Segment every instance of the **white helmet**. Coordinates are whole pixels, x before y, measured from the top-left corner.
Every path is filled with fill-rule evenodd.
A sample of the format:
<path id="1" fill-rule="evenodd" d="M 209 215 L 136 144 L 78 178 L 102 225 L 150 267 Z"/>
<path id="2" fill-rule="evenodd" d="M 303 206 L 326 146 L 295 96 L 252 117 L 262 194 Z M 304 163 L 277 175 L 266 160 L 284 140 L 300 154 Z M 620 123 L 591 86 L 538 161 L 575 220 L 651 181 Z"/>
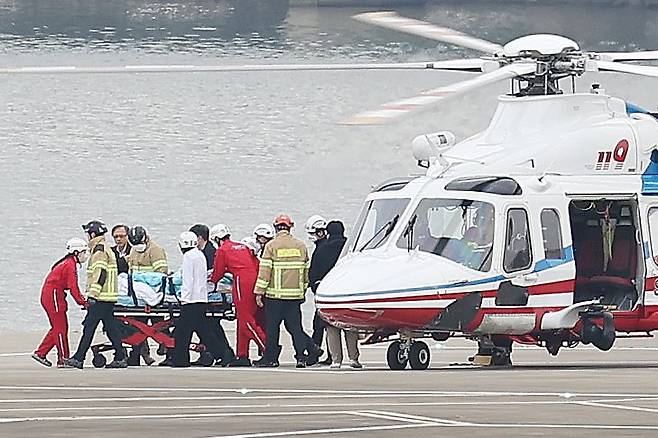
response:
<path id="1" fill-rule="evenodd" d="M 241 243 L 248 247 L 254 254 L 258 255 L 261 249 L 261 248 L 259 244 L 256 240 L 255 238 L 250 236 L 251 237 L 246 237 L 241 240 Z"/>
<path id="2" fill-rule="evenodd" d="M 80 252 L 88 250 L 88 245 L 83 239 L 77 238 L 72 238 L 67 241 L 66 248 L 68 253 L 72 255 L 75 251 Z"/>
<path id="3" fill-rule="evenodd" d="M 228 226 L 224 224 L 218 224 L 213 226 L 210 230 L 210 237 L 211 241 L 217 239 L 222 239 L 227 236 L 230 235 L 230 231 Z"/>
<path id="4" fill-rule="evenodd" d="M 326 219 L 319 215 L 312 215 L 307 221 L 305 225 L 305 229 L 308 234 L 313 234 L 317 231 L 321 229 L 323 230 L 327 228 L 327 223 Z"/>
<path id="5" fill-rule="evenodd" d="M 181 233 L 179 239 L 179 247 L 182 249 L 191 249 L 197 246 L 197 237 L 195 233 L 188 231 L 184 231 L 186 232 Z"/>
<path id="6" fill-rule="evenodd" d="M 269 239 L 270 239 L 274 238 L 275 234 L 276 234 L 274 228 L 271 224 L 266 223 L 262 223 L 258 225 L 254 228 L 253 234 L 257 237 L 265 237 Z"/>
<path id="7" fill-rule="evenodd" d="M 76 255 L 78 262 L 82 264 L 86 262 L 88 257 L 88 246 L 86 242 L 82 239 L 78 238 L 73 238 L 68 240 L 66 245 L 67 253 L 70 254 Z"/>

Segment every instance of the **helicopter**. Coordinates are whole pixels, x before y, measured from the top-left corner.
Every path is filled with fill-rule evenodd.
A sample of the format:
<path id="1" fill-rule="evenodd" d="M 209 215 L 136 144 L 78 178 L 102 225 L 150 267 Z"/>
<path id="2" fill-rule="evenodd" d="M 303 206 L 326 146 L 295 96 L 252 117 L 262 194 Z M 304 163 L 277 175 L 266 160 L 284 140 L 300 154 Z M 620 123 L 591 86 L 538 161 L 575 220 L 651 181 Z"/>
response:
<path id="1" fill-rule="evenodd" d="M 478 353 L 473 359 L 476 364 L 510 365 L 513 343 L 543 346 L 551 356 L 582 343 L 606 351 L 612 348 L 619 332 L 645 337 L 658 328 L 658 154 L 658 115 L 606 94 L 598 83 L 585 93 L 577 92 L 575 78 L 594 71 L 626 73 L 658 77 L 658 67 L 625 63 L 658 59 L 658 51 L 597 53 L 582 51 L 576 42 L 562 36 L 546 34 L 524 36 L 502 45 L 389 12 L 374 12 L 354 16 L 357 20 L 483 52 L 483 58 L 445 61 L 439 66 L 464 71 L 482 70 L 480 76 L 382 105 L 379 109 L 360 113 L 345 122 L 356 125 L 389 123 L 439 104 L 444 100 L 502 80 L 510 80 L 510 93 L 499 97 L 497 107 L 487 129 L 458 142 L 450 130 L 418 135 L 412 142 L 412 154 L 425 175 L 393 179 L 377 185 L 367 197 L 341 259 L 321 283 L 316 294 L 316 307 L 330 324 L 369 333 L 366 343 L 389 342 L 386 359 L 390 369 L 427 369 L 431 352 L 423 337 L 443 341 L 458 335 L 478 342 Z M 560 86 L 566 82 L 570 93 Z"/>
<path id="2" fill-rule="evenodd" d="M 376 186 L 367 197 L 339 262 L 320 284 L 314 301 L 322 317 L 335 326 L 357 330 L 368 335 L 367 343 L 388 343 L 387 362 L 390 369 L 427 369 L 431 360 L 426 338 L 443 341 L 460 335 L 478 342 L 477 364 L 510 365 L 513 343 L 539 345 L 555 356 L 562 349 L 588 343 L 604 351 L 612 348 L 619 333 L 643 335 L 658 329 L 658 237 L 658 180 L 658 115 L 609 95 L 596 83 L 586 92 L 576 92 L 576 78 L 591 72 L 611 72 L 658 77 L 658 67 L 628 63 L 658 60 L 658 51 L 620 52 L 587 52 L 568 37 L 546 34 L 524 36 L 501 45 L 451 29 L 387 12 L 369 12 L 353 17 L 363 22 L 467 48 L 485 54 L 477 58 L 382 64 L 162 65 L 1 67 L 0 74 L 56 74 L 204 72 L 413 69 L 481 73 L 470 79 L 444 86 L 355 115 L 343 123 L 350 125 L 374 125 L 394 122 L 458 96 L 501 81 L 510 81 L 510 93 L 498 97 L 498 105 L 487 129 L 460 141 L 448 130 L 419 135 L 412 142 L 412 156 L 425 175 L 390 179 Z"/>

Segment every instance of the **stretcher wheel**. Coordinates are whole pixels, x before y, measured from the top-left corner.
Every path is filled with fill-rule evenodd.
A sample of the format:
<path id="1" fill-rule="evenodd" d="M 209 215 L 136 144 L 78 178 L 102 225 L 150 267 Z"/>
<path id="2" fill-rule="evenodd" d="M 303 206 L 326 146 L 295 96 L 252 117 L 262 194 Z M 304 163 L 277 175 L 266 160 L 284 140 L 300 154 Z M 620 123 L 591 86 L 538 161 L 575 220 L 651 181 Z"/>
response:
<path id="1" fill-rule="evenodd" d="M 95 354 L 92 359 L 92 363 L 95 368 L 102 368 L 106 366 L 107 361 L 104 355 L 100 354 Z"/>
<path id="2" fill-rule="evenodd" d="M 213 366 L 214 362 L 214 358 L 211 353 L 205 351 L 203 352 L 202 352 L 199 358 L 199 363 L 205 367 Z"/>

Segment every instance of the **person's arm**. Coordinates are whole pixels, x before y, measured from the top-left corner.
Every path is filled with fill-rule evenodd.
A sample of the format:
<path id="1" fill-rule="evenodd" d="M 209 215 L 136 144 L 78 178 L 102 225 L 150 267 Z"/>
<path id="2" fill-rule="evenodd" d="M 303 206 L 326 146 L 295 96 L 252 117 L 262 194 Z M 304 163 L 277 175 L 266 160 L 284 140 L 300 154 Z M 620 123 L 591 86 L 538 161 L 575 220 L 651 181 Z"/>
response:
<path id="1" fill-rule="evenodd" d="M 86 298 L 82 294 L 79 288 L 77 272 L 75 263 L 70 263 L 68 267 L 66 274 L 66 283 L 67 287 L 70 291 L 74 299 L 77 304 L 83 307 L 87 307 L 88 305 Z"/>
<path id="2" fill-rule="evenodd" d="M 158 272 L 166 274 L 168 273 L 168 264 L 167 260 L 166 253 L 161 247 L 153 247 L 151 251 L 152 266 L 155 272 Z"/>
<path id="3" fill-rule="evenodd" d="M 211 283 L 216 284 L 221 280 L 226 273 L 226 269 L 227 269 L 225 261 L 225 251 L 222 251 L 220 246 L 217 250 L 215 254 L 213 269 L 212 274 L 210 281 Z"/>
<path id="4" fill-rule="evenodd" d="M 92 250 L 91 260 L 89 261 L 91 274 L 89 284 L 87 285 L 88 295 L 97 296 L 101 291 L 107 280 L 108 274 L 108 258 L 105 252 L 104 244 L 101 243 L 96 245 Z"/>
<path id="5" fill-rule="evenodd" d="M 310 262 L 308 256 L 308 252 L 305 246 L 303 246 L 302 252 L 304 260 L 303 260 L 305 264 L 303 270 L 303 288 L 305 292 L 308 287 L 309 283 L 309 266 Z"/>
<path id="6" fill-rule="evenodd" d="M 273 252 L 269 243 L 264 247 L 263 255 L 260 261 L 258 277 L 254 292 L 256 296 L 256 302 L 259 307 L 263 307 L 263 297 L 265 294 L 266 290 L 270 283 L 271 279 L 273 264 Z"/>
<path id="7" fill-rule="evenodd" d="M 319 271 L 320 253 L 320 248 L 316 248 L 312 255 L 308 272 L 309 283 L 311 290 L 315 293 L 318 285 L 321 278 Z"/>
<path id="8" fill-rule="evenodd" d="M 191 292 L 193 287 L 194 273 L 193 264 L 187 254 L 183 254 L 183 260 L 181 270 L 182 277 L 181 294 L 181 300 L 183 303 L 190 302 L 191 296 Z"/>

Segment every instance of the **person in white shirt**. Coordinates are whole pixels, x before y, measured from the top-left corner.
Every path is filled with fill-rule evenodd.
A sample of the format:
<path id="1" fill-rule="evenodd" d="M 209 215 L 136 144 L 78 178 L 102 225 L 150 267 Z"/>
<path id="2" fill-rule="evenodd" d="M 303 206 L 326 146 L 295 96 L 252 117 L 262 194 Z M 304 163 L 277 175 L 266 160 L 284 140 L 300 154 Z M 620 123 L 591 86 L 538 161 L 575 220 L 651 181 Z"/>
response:
<path id="1" fill-rule="evenodd" d="M 189 348 L 193 332 L 197 334 L 214 357 L 221 357 L 223 350 L 210 326 L 206 314 L 208 300 L 207 281 L 207 268 L 205 255 L 197 248 L 197 236 L 192 232 L 181 233 L 179 240 L 179 246 L 183 255 L 182 272 L 181 305 L 180 316 L 177 321 L 174 334 L 175 340 L 175 346 L 173 360 L 173 367 L 190 367 Z"/>

